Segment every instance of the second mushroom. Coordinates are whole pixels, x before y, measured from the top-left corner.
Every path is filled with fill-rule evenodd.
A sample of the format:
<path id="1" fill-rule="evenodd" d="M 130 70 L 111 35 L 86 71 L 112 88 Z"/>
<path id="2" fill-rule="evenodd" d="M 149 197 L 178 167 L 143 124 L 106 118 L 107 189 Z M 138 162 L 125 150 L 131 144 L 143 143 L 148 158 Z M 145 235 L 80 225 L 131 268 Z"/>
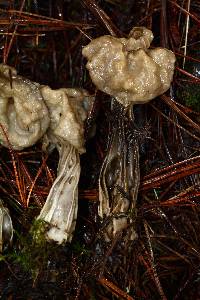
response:
<path id="1" fill-rule="evenodd" d="M 47 232 L 47 238 L 60 244 L 66 241 L 70 242 L 75 228 L 78 206 L 78 185 L 80 173 L 80 162 L 79 155 L 85 151 L 84 146 L 84 132 L 83 123 L 87 115 L 87 110 L 90 106 L 90 98 L 85 90 L 77 89 L 64 89 L 53 90 L 47 86 L 41 87 L 41 92 L 50 113 L 50 126 L 44 138 L 46 147 L 48 143 L 55 146 L 59 153 L 59 161 L 56 178 L 38 218 L 45 221 L 49 224 L 49 229 Z"/>

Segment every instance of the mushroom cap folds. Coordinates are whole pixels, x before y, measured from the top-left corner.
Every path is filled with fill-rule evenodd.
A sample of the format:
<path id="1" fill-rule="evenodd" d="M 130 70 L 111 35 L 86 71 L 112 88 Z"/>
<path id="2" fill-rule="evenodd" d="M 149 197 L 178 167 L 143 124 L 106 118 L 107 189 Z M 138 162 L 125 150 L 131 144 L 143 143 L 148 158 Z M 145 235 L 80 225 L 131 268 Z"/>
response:
<path id="1" fill-rule="evenodd" d="M 49 117 L 48 110 L 44 102 L 40 91 L 39 84 L 33 82 L 18 75 L 15 69 L 4 64 L 0 64 L 0 123 L 2 126 L 0 129 L 0 138 L 3 145 L 8 147 L 8 140 L 13 149 L 20 150 L 33 145 L 41 138 L 46 131 L 49 125 Z"/>
<path id="2" fill-rule="evenodd" d="M 83 123 L 87 116 L 87 106 L 89 105 L 90 99 L 87 92 L 85 90 L 77 89 L 71 89 L 61 88 L 57 90 L 53 90 L 47 86 L 41 86 L 41 92 L 43 96 L 50 113 L 50 124 L 49 128 L 47 132 L 47 136 L 49 137 L 49 141 L 55 144 L 57 143 L 55 139 L 59 140 L 63 143 L 65 142 L 69 143 L 75 147 L 80 153 L 84 153 L 84 132 Z"/>

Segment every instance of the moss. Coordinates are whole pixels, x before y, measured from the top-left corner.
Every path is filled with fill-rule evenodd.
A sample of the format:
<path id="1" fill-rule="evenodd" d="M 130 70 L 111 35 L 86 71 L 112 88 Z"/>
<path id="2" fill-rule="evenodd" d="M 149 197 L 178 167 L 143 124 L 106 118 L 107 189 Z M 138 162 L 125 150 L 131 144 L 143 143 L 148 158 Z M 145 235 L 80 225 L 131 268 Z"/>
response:
<path id="1" fill-rule="evenodd" d="M 46 241 L 45 235 L 47 227 L 46 223 L 40 220 L 36 220 L 33 224 L 32 228 L 26 237 L 18 233 L 16 233 L 18 237 L 21 250 L 16 250 L 11 254 L 11 258 L 14 259 L 14 262 L 20 264 L 25 272 L 30 272 L 34 280 L 42 270 L 47 266 L 48 262 L 50 256 L 54 254 L 58 246 L 54 244 L 51 244 Z"/>

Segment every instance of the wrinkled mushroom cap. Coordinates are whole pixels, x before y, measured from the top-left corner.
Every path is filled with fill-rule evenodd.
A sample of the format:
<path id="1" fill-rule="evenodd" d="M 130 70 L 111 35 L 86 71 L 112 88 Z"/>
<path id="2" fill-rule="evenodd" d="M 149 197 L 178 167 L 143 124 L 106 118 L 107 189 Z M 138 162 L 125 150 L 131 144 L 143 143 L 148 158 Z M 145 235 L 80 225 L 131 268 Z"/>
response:
<path id="1" fill-rule="evenodd" d="M 90 107 L 90 98 L 88 94 L 85 90 L 77 89 L 69 89 L 61 88 L 57 90 L 53 90 L 47 86 L 41 86 L 41 92 L 45 100 L 46 104 L 49 109 L 50 115 L 50 126 L 47 134 L 50 140 L 50 142 L 57 143 L 57 141 L 70 143 L 72 145 L 81 153 L 85 152 L 84 151 L 84 132 L 83 123 L 87 116 L 86 112 L 88 107 Z"/>
<path id="2" fill-rule="evenodd" d="M 47 129 L 49 123 L 48 110 L 43 100 L 38 84 L 33 82 L 18 75 L 15 69 L 4 64 L 0 64 L 0 123 L 2 126 L 0 129 L 0 139 L 2 144 L 8 147 L 7 137 L 9 142 L 14 149 L 19 150 L 33 145 L 41 138 Z"/>
<path id="3" fill-rule="evenodd" d="M 87 58 L 88 62 L 86 66 L 89 71 L 91 79 L 98 89 L 114 97 L 122 104 L 126 107 L 131 104 L 144 103 L 163 93 L 169 88 L 173 77 L 175 58 L 173 52 L 163 48 L 158 48 L 151 50 L 148 49 L 153 38 L 153 35 L 151 31 L 143 27 L 135 27 L 130 33 L 129 38 L 117 38 L 110 36 L 102 36 L 93 40 L 86 46 L 82 49 L 82 54 Z"/>

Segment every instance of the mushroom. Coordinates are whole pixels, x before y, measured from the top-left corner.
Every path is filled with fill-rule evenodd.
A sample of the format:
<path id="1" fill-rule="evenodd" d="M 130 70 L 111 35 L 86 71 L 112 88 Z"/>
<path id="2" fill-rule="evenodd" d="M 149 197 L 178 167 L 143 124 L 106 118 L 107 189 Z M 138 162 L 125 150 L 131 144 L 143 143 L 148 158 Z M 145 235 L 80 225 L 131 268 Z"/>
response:
<path id="1" fill-rule="evenodd" d="M 139 149 L 138 144 L 140 133 L 134 126 L 132 111 L 132 105 L 145 103 L 168 90 L 173 77 L 175 58 L 174 54 L 170 50 L 162 48 L 148 49 L 153 39 L 153 33 L 144 27 L 134 27 L 127 38 L 118 38 L 107 35 L 96 38 L 83 48 L 82 53 L 88 60 L 86 67 L 89 71 L 90 77 L 98 89 L 114 97 L 120 103 L 114 102 L 114 106 L 115 120 L 111 126 L 112 130 L 109 146 L 109 149 L 102 166 L 99 179 L 99 206 L 98 213 L 102 220 L 106 220 L 106 224 L 105 239 L 108 241 L 134 221 L 134 210 L 137 197 L 140 178 L 139 167 Z M 131 239 L 135 239 L 135 233 L 132 225 L 128 235 Z M 128 138 L 127 128 L 132 137 L 130 141 Z"/>
<path id="2" fill-rule="evenodd" d="M 13 227 L 11 218 L 8 209 L 4 207 L 2 202 L 0 199 L 0 253 L 2 253 L 3 249 L 11 243 L 13 238 Z"/>
<path id="3" fill-rule="evenodd" d="M 87 111 L 90 109 L 91 99 L 85 90 L 77 89 L 65 89 L 53 90 L 47 86 L 42 86 L 18 75 L 15 69 L 4 64 L 0 64 L 0 135 L 1 143 L 8 148 L 10 144 L 14 150 L 21 150 L 34 144 L 42 137 L 44 149 L 50 143 L 58 149 L 59 154 L 58 175 L 52 187 L 38 218 L 43 220 L 49 223 L 49 229 L 47 233 L 47 239 L 56 241 L 60 244 L 65 241 L 71 241 L 73 231 L 74 231 L 77 214 L 78 204 L 78 189 L 77 189 L 80 173 L 80 162 L 79 155 L 85 151 L 84 146 L 84 134 L 83 123 L 87 116 Z M 3 218 L 5 218 L 5 208 L 0 215 Z"/>
<path id="4" fill-rule="evenodd" d="M 152 99 L 168 90 L 173 76 L 175 59 L 174 53 L 167 49 L 162 48 L 148 49 L 149 46 L 153 38 L 153 35 L 151 31 L 143 27 L 137 27 L 132 29 L 129 38 L 118 38 L 107 35 L 92 40 L 88 45 L 83 48 L 82 53 L 87 59 L 88 61 L 86 66 L 89 71 L 91 79 L 98 89 L 112 96 L 124 106 L 126 107 L 131 104 L 144 103 Z"/>
<path id="5" fill-rule="evenodd" d="M 7 147 L 11 145 L 13 149 L 20 150 L 33 145 L 43 136 L 49 125 L 49 117 L 48 110 L 43 100 L 38 84 L 31 81 L 18 75 L 15 69 L 4 64 L 0 64 L 0 125 L 1 123 L 0 132 L 0 139 L 2 144 Z"/>
<path id="6" fill-rule="evenodd" d="M 85 90 L 75 89 L 66 89 L 62 88 L 57 90 L 53 90 L 47 86 L 41 87 L 41 92 L 49 109 L 50 115 L 50 126 L 45 137 L 45 148 L 49 142 L 56 147 L 59 153 L 59 160 L 57 172 L 57 177 L 54 182 L 44 205 L 38 217 L 39 220 L 43 220 L 49 224 L 48 230 L 46 233 L 47 239 L 61 244 L 66 241 L 70 242 L 71 241 L 76 222 L 78 205 L 78 184 L 80 173 L 80 162 L 79 155 L 85 151 L 84 146 L 84 134 L 83 123 L 88 113 L 86 113 L 90 106 L 90 98 Z"/>

